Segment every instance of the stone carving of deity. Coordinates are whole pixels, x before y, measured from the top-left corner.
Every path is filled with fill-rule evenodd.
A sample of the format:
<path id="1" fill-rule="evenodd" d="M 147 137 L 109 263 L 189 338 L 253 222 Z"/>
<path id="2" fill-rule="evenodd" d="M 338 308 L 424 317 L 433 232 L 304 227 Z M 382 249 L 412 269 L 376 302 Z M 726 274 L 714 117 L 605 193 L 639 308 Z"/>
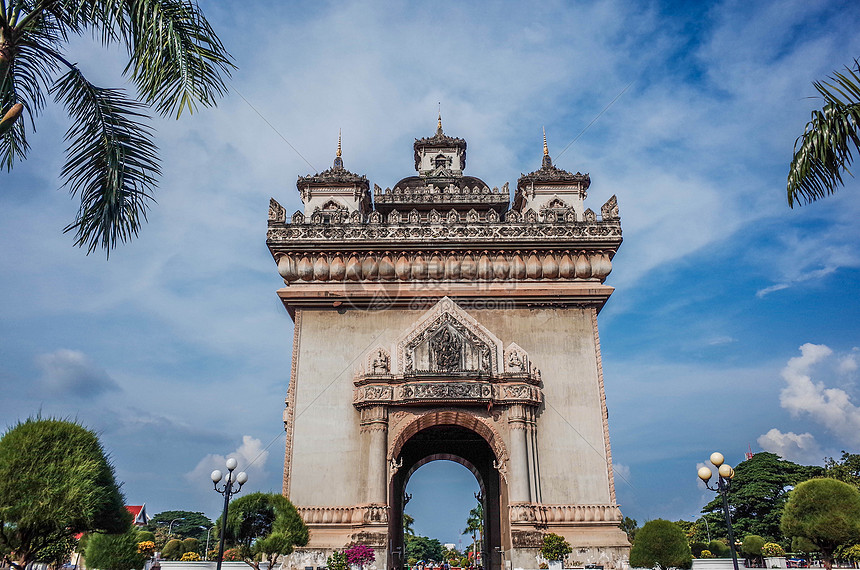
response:
<path id="1" fill-rule="evenodd" d="M 389 374 L 389 359 L 387 355 L 380 349 L 377 353 L 372 363 L 372 370 L 374 375 L 380 375 Z"/>
<path id="2" fill-rule="evenodd" d="M 508 361 L 508 367 L 511 372 L 521 372 L 523 369 L 523 363 L 521 358 L 517 352 L 511 352 Z"/>
<path id="3" fill-rule="evenodd" d="M 452 371 L 461 368 L 461 348 L 462 344 L 461 340 L 451 333 L 450 329 L 446 328 L 444 332 L 432 341 L 431 348 L 433 352 L 437 370 L 444 371 Z"/>

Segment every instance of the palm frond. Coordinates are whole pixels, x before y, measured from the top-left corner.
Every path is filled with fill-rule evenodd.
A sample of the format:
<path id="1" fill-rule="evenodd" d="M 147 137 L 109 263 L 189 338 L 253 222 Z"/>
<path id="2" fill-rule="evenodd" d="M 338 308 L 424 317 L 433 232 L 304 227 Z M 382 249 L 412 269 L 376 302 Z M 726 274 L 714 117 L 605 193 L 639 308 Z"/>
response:
<path id="1" fill-rule="evenodd" d="M 129 63 L 125 71 L 130 72 L 142 98 L 162 115 L 175 114 L 178 119 L 184 110 L 193 113 L 198 103 L 208 107 L 214 105 L 215 99 L 227 93 L 223 76 L 229 76 L 233 65 L 225 48 L 195 4 L 187 0 L 131 0 L 127 3 L 131 34 Z"/>
<path id="2" fill-rule="evenodd" d="M 75 221 L 63 230 L 76 232 L 76 246 L 86 246 L 89 253 L 101 246 L 109 256 L 111 248 L 137 235 L 148 209 L 160 170 L 156 147 L 152 139 L 152 129 L 139 121 L 149 118 L 139 111 L 146 106 L 125 96 L 122 90 L 99 88 L 88 82 L 77 68 L 73 68 L 55 83 L 51 90 L 57 101 L 62 102 L 73 122 L 65 137 L 67 158 L 62 174 L 72 195 L 79 195 L 81 202 Z"/>
<path id="3" fill-rule="evenodd" d="M 852 147 L 860 151 L 860 63 L 855 59 L 856 70 L 847 67 L 845 72 L 837 73 L 827 82 L 815 82 L 814 86 L 825 101 L 823 109 L 814 111 L 803 135 L 796 140 L 794 156 L 790 166 L 787 184 L 787 197 L 790 208 L 802 201 L 807 204 L 831 194 L 844 184 L 842 176 L 843 171 L 853 176 L 849 168 L 853 161 Z"/>

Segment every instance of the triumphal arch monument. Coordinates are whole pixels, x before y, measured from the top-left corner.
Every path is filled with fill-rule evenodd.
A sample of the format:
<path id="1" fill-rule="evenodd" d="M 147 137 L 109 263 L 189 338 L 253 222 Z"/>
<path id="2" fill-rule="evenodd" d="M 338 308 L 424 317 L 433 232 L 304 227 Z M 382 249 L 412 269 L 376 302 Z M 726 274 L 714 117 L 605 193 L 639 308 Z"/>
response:
<path id="1" fill-rule="evenodd" d="M 568 562 L 595 563 L 613 569 L 629 552 L 615 495 L 597 317 L 614 288 L 604 284 L 622 236 L 615 196 L 596 212 L 584 205 L 591 178 L 553 166 L 545 141 L 541 167 L 519 178 L 512 202 L 507 182 L 499 189 L 465 173 L 467 141 L 444 134 L 440 118 L 435 135 L 414 141 L 415 173 L 384 190 L 345 168 L 339 147 L 332 169 L 297 179 L 304 208 L 290 215 L 274 198 L 270 203 L 267 242 L 285 285 L 277 293 L 294 322 L 292 366 L 284 416 L 286 435 L 283 492 L 296 506 L 311 530 L 309 544 L 292 555 L 291 567 L 323 566 L 328 553 L 357 542 L 375 548 L 377 569 L 404 567 L 402 518 L 406 483 L 418 468 L 433 460 L 451 460 L 466 466 L 478 480 L 485 512 L 483 562 L 486 569 L 539 568 L 538 549 L 545 533 L 561 534 L 574 546 Z"/>

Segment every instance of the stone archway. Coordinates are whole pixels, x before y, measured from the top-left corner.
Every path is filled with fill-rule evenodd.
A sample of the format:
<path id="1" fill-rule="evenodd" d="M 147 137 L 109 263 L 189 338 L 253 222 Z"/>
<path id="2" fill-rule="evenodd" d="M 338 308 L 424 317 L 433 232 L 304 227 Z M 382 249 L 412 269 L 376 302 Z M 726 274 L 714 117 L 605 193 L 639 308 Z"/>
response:
<path id="1" fill-rule="evenodd" d="M 484 510 L 484 534 L 481 549 L 484 569 L 499 570 L 502 566 L 503 487 L 504 482 L 499 472 L 500 458 L 492 444 L 493 436 L 492 430 L 475 417 L 463 412 L 432 412 L 424 415 L 409 424 L 395 439 L 392 449 L 398 469 L 391 477 L 389 487 L 389 501 L 390 509 L 388 533 L 389 558 L 388 568 L 404 568 L 405 554 L 402 517 L 405 504 L 405 489 L 411 475 L 420 467 L 429 462 L 439 460 L 450 460 L 462 464 L 474 474 L 481 490 L 481 498 Z"/>

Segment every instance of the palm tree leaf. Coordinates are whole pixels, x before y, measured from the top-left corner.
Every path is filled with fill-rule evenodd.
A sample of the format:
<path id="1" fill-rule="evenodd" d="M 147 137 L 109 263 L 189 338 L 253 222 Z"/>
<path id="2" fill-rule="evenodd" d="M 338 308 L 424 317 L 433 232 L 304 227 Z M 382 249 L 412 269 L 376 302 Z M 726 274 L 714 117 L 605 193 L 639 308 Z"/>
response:
<path id="1" fill-rule="evenodd" d="M 148 116 L 140 112 L 146 105 L 125 96 L 123 90 L 99 88 L 88 82 L 77 68 L 73 68 L 55 83 L 51 90 L 57 101 L 62 102 L 73 122 L 66 134 L 67 148 L 67 160 L 62 173 L 71 194 L 80 196 L 81 204 L 74 222 L 65 228 L 65 232 L 76 231 L 76 246 L 86 246 L 89 253 L 100 247 L 109 254 L 119 241 L 124 242 L 137 234 L 146 215 L 160 169 L 151 128 L 139 122 Z"/>
<path id="2" fill-rule="evenodd" d="M 787 182 L 787 197 L 789 206 L 802 202 L 809 203 L 833 193 L 844 184 L 842 176 L 843 171 L 851 175 L 850 167 L 854 159 L 852 148 L 860 150 L 860 77 L 856 71 L 846 67 L 846 73 L 836 73 L 826 82 L 815 82 L 814 86 L 826 103 L 822 109 L 813 111 L 803 135 L 796 140 L 794 154 L 790 167 Z M 855 64 L 860 72 L 860 63 L 855 59 Z"/>
<path id="3" fill-rule="evenodd" d="M 131 0 L 127 3 L 131 34 L 129 63 L 125 71 L 130 72 L 142 98 L 162 115 L 175 114 L 178 119 L 184 110 L 193 113 L 198 103 L 207 106 L 214 105 L 215 99 L 227 93 L 224 76 L 229 77 L 233 65 L 226 50 L 197 6 L 188 0 Z"/>

